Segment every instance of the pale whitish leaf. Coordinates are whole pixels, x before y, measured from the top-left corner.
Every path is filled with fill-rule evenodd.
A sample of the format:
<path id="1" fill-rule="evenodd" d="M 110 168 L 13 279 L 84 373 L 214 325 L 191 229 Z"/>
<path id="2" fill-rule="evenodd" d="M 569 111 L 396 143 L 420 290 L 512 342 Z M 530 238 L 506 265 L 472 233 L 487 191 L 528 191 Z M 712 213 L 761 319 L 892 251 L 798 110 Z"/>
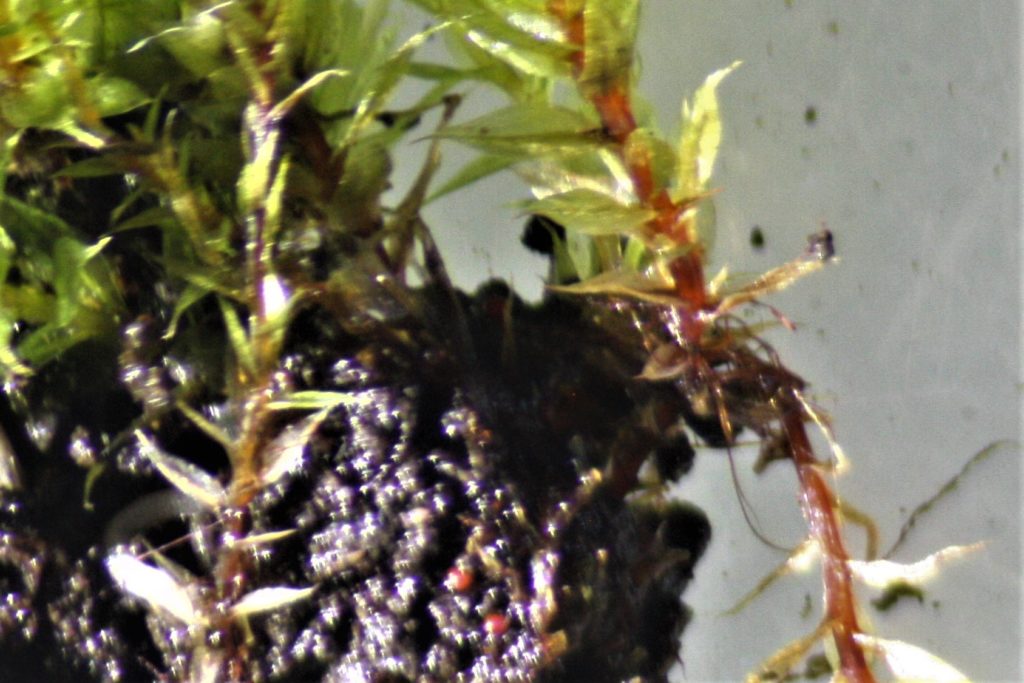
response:
<path id="1" fill-rule="evenodd" d="M 105 563 L 108 571 L 120 590 L 142 600 L 150 607 L 170 615 L 187 625 L 194 625 L 201 622 L 202 614 L 197 608 L 187 587 L 182 585 L 165 570 L 150 566 L 130 554 L 120 553 L 109 556 Z"/>
<path id="2" fill-rule="evenodd" d="M 277 274 L 271 273 L 263 278 L 261 293 L 266 316 L 272 326 L 282 316 L 286 313 L 291 297 L 289 290 L 281 278 Z"/>
<path id="3" fill-rule="evenodd" d="M 857 642 L 863 647 L 873 650 L 881 656 L 898 681 L 927 681 L 931 683 L 970 683 L 970 679 L 951 665 L 940 658 L 921 648 L 899 640 L 882 639 L 862 632 L 854 635 Z"/>
<path id="4" fill-rule="evenodd" d="M 148 458 L 166 479 L 177 489 L 193 500 L 211 509 L 221 508 L 226 502 L 227 495 L 223 487 L 217 479 L 197 466 L 183 459 L 162 451 L 143 431 L 137 431 L 136 435 L 141 445 L 141 453 Z"/>
<path id="5" fill-rule="evenodd" d="M 949 546 L 938 551 L 915 563 L 904 564 L 886 560 L 865 561 L 849 560 L 848 565 L 855 576 L 870 586 L 883 588 L 894 582 L 900 581 L 915 584 L 919 584 L 935 576 L 942 565 L 971 553 L 981 550 L 985 544 L 980 542 L 965 546 Z"/>
<path id="6" fill-rule="evenodd" d="M 272 587 L 258 589 L 247 594 L 231 607 L 231 614 L 235 617 L 244 617 L 268 611 L 276 610 L 307 598 L 314 592 L 315 588 L 311 587 L 304 588 Z"/>
<path id="7" fill-rule="evenodd" d="M 232 548 L 253 548 L 262 545 L 266 545 L 291 536 L 298 532 L 295 528 L 290 530 L 275 531 L 249 535 L 229 543 Z"/>
<path id="8" fill-rule="evenodd" d="M 720 142 L 722 129 L 716 92 L 719 83 L 739 65 L 738 61 L 729 66 L 711 73 L 694 95 L 692 109 L 688 101 L 683 103 L 680 139 L 678 147 L 676 177 L 672 194 L 674 200 L 679 201 L 699 195 L 704 189 L 712 171 Z"/>
<path id="9" fill-rule="evenodd" d="M 625 205 L 614 198 L 603 193 L 581 188 L 550 196 L 524 204 L 524 208 L 529 212 L 546 216 L 563 225 L 566 229 L 592 235 L 604 235 L 627 234 L 635 231 L 656 216 L 656 212 L 651 209 L 634 205 Z"/>
<path id="10" fill-rule="evenodd" d="M 488 114 L 463 124 L 448 127 L 433 135 L 444 138 L 456 140 L 492 153 L 506 155 L 519 159 L 532 159 L 540 155 L 550 155 L 592 146 L 601 140 L 597 135 L 598 128 L 575 110 L 538 103 L 523 103 L 513 105 Z"/>
<path id="11" fill-rule="evenodd" d="M 349 394 L 339 392 L 310 390 L 295 392 L 283 398 L 270 402 L 267 407 L 272 410 L 306 410 L 329 409 L 341 404 L 353 404 L 354 398 Z"/>
<path id="12" fill-rule="evenodd" d="M 296 424 L 287 427 L 267 446 L 264 457 L 265 466 L 261 479 L 265 486 L 274 483 L 287 473 L 298 469 L 306 445 L 313 434 L 331 410 L 332 406 L 321 409 L 316 413 L 305 418 Z M 344 395 L 332 392 L 313 392 L 318 393 L 329 394 L 328 399 L 332 400 Z"/>

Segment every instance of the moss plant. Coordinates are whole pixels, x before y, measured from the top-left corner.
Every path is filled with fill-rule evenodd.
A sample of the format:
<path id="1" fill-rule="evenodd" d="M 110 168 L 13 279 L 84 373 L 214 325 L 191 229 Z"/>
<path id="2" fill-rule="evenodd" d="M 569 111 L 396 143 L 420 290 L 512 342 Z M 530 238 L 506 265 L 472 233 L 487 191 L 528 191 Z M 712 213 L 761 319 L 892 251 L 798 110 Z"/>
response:
<path id="1" fill-rule="evenodd" d="M 873 681 L 872 659 L 893 660 L 898 675 L 924 679 L 956 672 L 916 647 L 870 635 L 852 580 L 909 580 L 916 568 L 851 560 L 843 542 L 843 517 L 856 517 L 835 495 L 830 479 L 839 459 L 825 462 L 813 453 L 807 426 L 829 431 L 827 419 L 806 397 L 806 385 L 735 312 L 825 265 L 833 253 L 830 233 L 815 234 L 797 258 L 743 284 L 705 273 L 714 222 L 710 181 L 723 126 L 714 90 L 736 65 L 712 73 L 682 107 L 679 140 L 665 141 L 643 118 L 633 83 L 638 0 L 412 0 L 434 23 L 403 43 L 383 1 L 0 0 L 0 127 L 4 138 L 0 206 L 0 364 L 5 380 L 0 447 L 0 670 L 13 680 L 663 680 L 677 657 L 688 612 L 679 600 L 711 532 L 704 513 L 664 492 L 691 467 L 694 442 L 728 450 L 744 429 L 762 443 L 763 461 L 784 460 L 796 469 L 810 538 L 800 549 L 820 553 L 826 607 L 818 628 L 765 663 L 750 680 L 783 678 L 822 641 L 834 680 Z M 453 289 L 421 213 L 423 205 L 506 167 L 517 169 L 530 193 L 527 242 L 552 257 L 549 295 L 530 307 L 500 282 L 469 295 Z M 381 200 L 402 139 L 426 137 L 427 158 L 410 190 L 392 206 Z M 507 104 L 470 121 L 459 118 L 460 93 L 479 82 L 502 91 Z M 473 146 L 480 154 L 441 186 L 432 183 L 443 144 Z M 409 79 L 427 85 L 409 106 L 393 108 L 392 95 Z M 425 62 L 418 51 L 431 38 L 448 46 L 447 60 Z"/>

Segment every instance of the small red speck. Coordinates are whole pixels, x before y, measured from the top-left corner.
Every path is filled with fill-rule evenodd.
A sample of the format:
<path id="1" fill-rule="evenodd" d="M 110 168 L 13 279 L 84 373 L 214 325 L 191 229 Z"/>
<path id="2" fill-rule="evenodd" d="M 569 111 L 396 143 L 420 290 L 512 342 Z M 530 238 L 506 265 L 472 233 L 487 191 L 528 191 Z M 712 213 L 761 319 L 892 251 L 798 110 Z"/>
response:
<path id="1" fill-rule="evenodd" d="M 484 628 L 487 633 L 492 636 L 501 636 L 509 629 L 509 620 L 503 615 L 494 613 L 487 615 L 484 620 Z"/>
<path id="2" fill-rule="evenodd" d="M 463 569 L 458 567 L 453 567 L 447 572 L 446 585 L 450 590 L 457 592 L 464 592 L 468 590 L 472 587 L 474 579 L 472 570 Z"/>

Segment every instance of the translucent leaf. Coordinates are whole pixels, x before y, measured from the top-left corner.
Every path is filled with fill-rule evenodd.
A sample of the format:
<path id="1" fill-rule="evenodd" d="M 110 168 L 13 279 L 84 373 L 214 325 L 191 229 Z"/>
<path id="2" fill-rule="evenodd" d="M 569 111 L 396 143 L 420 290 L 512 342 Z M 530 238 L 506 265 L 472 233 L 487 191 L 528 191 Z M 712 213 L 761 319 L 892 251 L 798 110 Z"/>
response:
<path id="1" fill-rule="evenodd" d="M 874 651 L 882 657 L 898 681 L 927 681 L 931 683 L 970 683 L 968 677 L 940 658 L 921 648 L 902 641 L 878 638 L 864 633 L 858 633 L 853 636 L 861 646 Z"/>
<path id="2" fill-rule="evenodd" d="M 428 204 L 441 197 L 456 191 L 481 179 L 506 169 L 515 163 L 514 159 L 507 156 L 481 155 L 469 162 L 444 182 L 439 188 L 429 195 L 424 203 Z"/>
<path id="3" fill-rule="evenodd" d="M 272 401 L 266 406 L 272 410 L 314 410 L 329 409 L 342 404 L 352 404 L 355 400 L 351 394 L 339 392 L 310 390 L 295 392 L 288 395 L 284 398 Z"/>
<path id="4" fill-rule="evenodd" d="M 910 564 L 904 564 L 886 560 L 864 561 L 850 560 L 847 563 L 854 575 L 867 584 L 874 587 L 883 588 L 894 582 L 902 582 L 918 584 L 933 578 L 944 564 L 984 548 L 984 543 L 980 542 L 965 546 L 949 546 L 938 551 L 917 562 Z"/>
<path id="5" fill-rule="evenodd" d="M 565 239 L 565 249 L 577 278 L 582 281 L 589 281 L 600 273 L 598 257 L 594 241 L 590 236 L 575 232 L 568 232 Z"/>
<path id="6" fill-rule="evenodd" d="M 281 531 L 267 532 L 256 534 L 251 534 L 240 539 L 230 543 L 231 548 L 254 548 L 263 545 L 270 544 L 282 539 L 287 538 L 297 533 L 297 529 L 290 529 Z"/>
<path id="7" fill-rule="evenodd" d="M 231 614 L 235 617 L 245 617 L 260 613 L 279 609 L 308 598 L 316 589 L 312 587 L 304 588 L 273 587 L 258 589 L 247 594 L 231 607 Z"/>
<path id="8" fill-rule="evenodd" d="M 794 282 L 823 268 L 829 259 L 821 257 L 813 247 L 815 236 L 811 236 L 811 245 L 805 253 L 795 259 L 762 274 L 749 283 L 740 287 L 734 288 L 723 296 L 716 310 L 716 314 L 722 314 L 743 304 L 754 301 L 765 295 L 780 291 Z"/>
<path id="9" fill-rule="evenodd" d="M 534 158 L 539 155 L 549 155 L 591 147 L 604 141 L 599 129 L 577 112 L 566 108 L 535 103 L 513 105 L 485 115 L 466 123 L 448 127 L 434 135 L 444 138 L 456 140 L 494 154 L 500 154 L 519 159 Z"/>
<path id="10" fill-rule="evenodd" d="M 286 474 L 296 470 L 300 467 L 302 456 L 309 440 L 329 413 L 333 406 L 321 409 L 316 413 L 305 418 L 296 424 L 287 426 L 266 448 L 264 455 L 264 470 L 261 476 L 261 481 L 266 485 L 274 483 Z"/>
<path id="11" fill-rule="evenodd" d="M 555 43 L 548 43 L 535 39 L 527 43 L 526 48 L 516 44 L 524 37 L 528 40 L 532 37 L 524 33 L 513 34 L 511 41 L 497 39 L 490 33 L 475 29 L 466 32 L 466 38 L 486 52 L 514 69 L 530 76 L 553 79 L 568 74 L 568 57 L 571 53 L 570 47 Z"/>
<path id="12" fill-rule="evenodd" d="M 739 65 L 738 61 L 729 66 L 712 73 L 695 93 L 692 108 L 688 102 L 683 102 L 680 140 L 678 145 L 676 177 L 671 197 L 677 202 L 702 194 L 711 175 L 721 138 L 721 126 L 716 90 L 720 82 Z"/>
<path id="13" fill-rule="evenodd" d="M 218 297 L 218 302 L 220 306 L 225 323 L 226 330 L 233 349 L 235 353 L 237 363 L 250 374 L 255 374 L 256 366 L 255 356 L 250 339 L 234 306 L 222 297 Z"/>
<path id="14" fill-rule="evenodd" d="M 546 216 L 559 223 L 569 230 L 573 230 L 592 235 L 605 235 L 628 234 L 635 231 L 657 215 L 654 210 L 645 207 L 624 205 L 614 198 L 602 193 L 586 189 L 576 189 L 568 192 L 548 196 L 542 199 L 526 203 L 523 207 L 530 212 Z"/>
<path id="15" fill-rule="evenodd" d="M 549 287 L 554 291 L 562 292 L 570 294 L 591 295 L 622 296 L 667 305 L 678 305 L 678 300 L 672 293 L 672 281 L 661 274 L 650 269 L 642 273 L 627 271 L 617 271 L 605 272 L 575 284 Z"/>
<path id="16" fill-rule="evenodd" d="M 172 616 L 188 626 L 202 623 L 203 615 L 194 603 L 192 595 L 187 586 L 181 584 L 165 570 L 152 567 L 128 553 L 120 553 L 109 556 L 105 562 L 108 571 L 114 581 L 122 591 L 142 600 L 151 608 Z"/>
<path id="17" fill-rule="evenodd" d="M 137 431 L 136 436 L 140 443 L 142 455 L 148 458 L 160 472 L 172 485 L 191 499 L 210 509 L 219 509 L 227 503 L 227 494 L 220 482 L 213 476 L 192 463 L 163 451 L 142 431 Z"/>

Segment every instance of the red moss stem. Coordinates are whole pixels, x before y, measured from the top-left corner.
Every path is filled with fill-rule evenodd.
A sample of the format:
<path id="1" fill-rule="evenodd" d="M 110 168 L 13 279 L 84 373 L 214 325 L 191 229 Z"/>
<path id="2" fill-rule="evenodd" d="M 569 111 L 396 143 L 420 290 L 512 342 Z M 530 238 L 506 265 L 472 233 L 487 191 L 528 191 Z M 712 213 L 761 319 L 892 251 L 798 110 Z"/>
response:
<path id="1" fill-rule="evenodd" d="M 630 147 L 629 141 L 637 126 L 631 103 L 628 76 L 619 75 L 597 90 L 582 81 L 588 55 L 585 15 L 586 0 L 549 0 L 549 12 L 561 22 L 568 41 L 579 47 L 570 57 L 572 72 L 580 91 L 595 108 L 605 132 L 616 145 L 616 151 L 628 169 L 635 194 L 642 205 L 655 210 L 656 215 L 647 226 L 652 233 L 665 235 L 681 247 L 690 247 L 668 264 L 678 298 L 681 341 L 700 356 L 707 323 L 701 313 L 711 309 L 714 303 L 707 290 L 704 274 L 704 255 L 700 245 L 693 242 L 684 212 L 688 204 L 674 202 L 665 188 L 656 187 L 649 149 Z M 821 548 L 826 617 L 836 646 L 841 672 L 850 683 L 874 683 L 874 677 L 855 638 L 860 629 L 856 614 L 856 602 L 834 494 L 821 474 L 805 429 L 806 414 L 802 409 L 780 410 L 780 418 L 790 445 L 790 454 L 797 471 L 801 489 L 801 506 L 811 532 Z M 713 370 L 707 382 L 714 385 L 719 379 Z"/>
<path id="2" fill-rule="evenodd" d="M 783 424 L 801 489 L 801 506 L 812 535 L 819 545 L 822 556 L 822 575 L 825 591 L 825 615 L 835 642 L 841 671 L 847 681 L 854 683 L 874 683 L 875 679 L 867 663 L 862 649 L 855 639 L 855 635 L 861 631 L 856 614 L 856 600 L 848 564 L 849 557 L 842 538 L 841 523 L 836 513 L 837 500 L 821 473 L 806 432 L 803 412 L 789 411 L 783 416 Z"/>

